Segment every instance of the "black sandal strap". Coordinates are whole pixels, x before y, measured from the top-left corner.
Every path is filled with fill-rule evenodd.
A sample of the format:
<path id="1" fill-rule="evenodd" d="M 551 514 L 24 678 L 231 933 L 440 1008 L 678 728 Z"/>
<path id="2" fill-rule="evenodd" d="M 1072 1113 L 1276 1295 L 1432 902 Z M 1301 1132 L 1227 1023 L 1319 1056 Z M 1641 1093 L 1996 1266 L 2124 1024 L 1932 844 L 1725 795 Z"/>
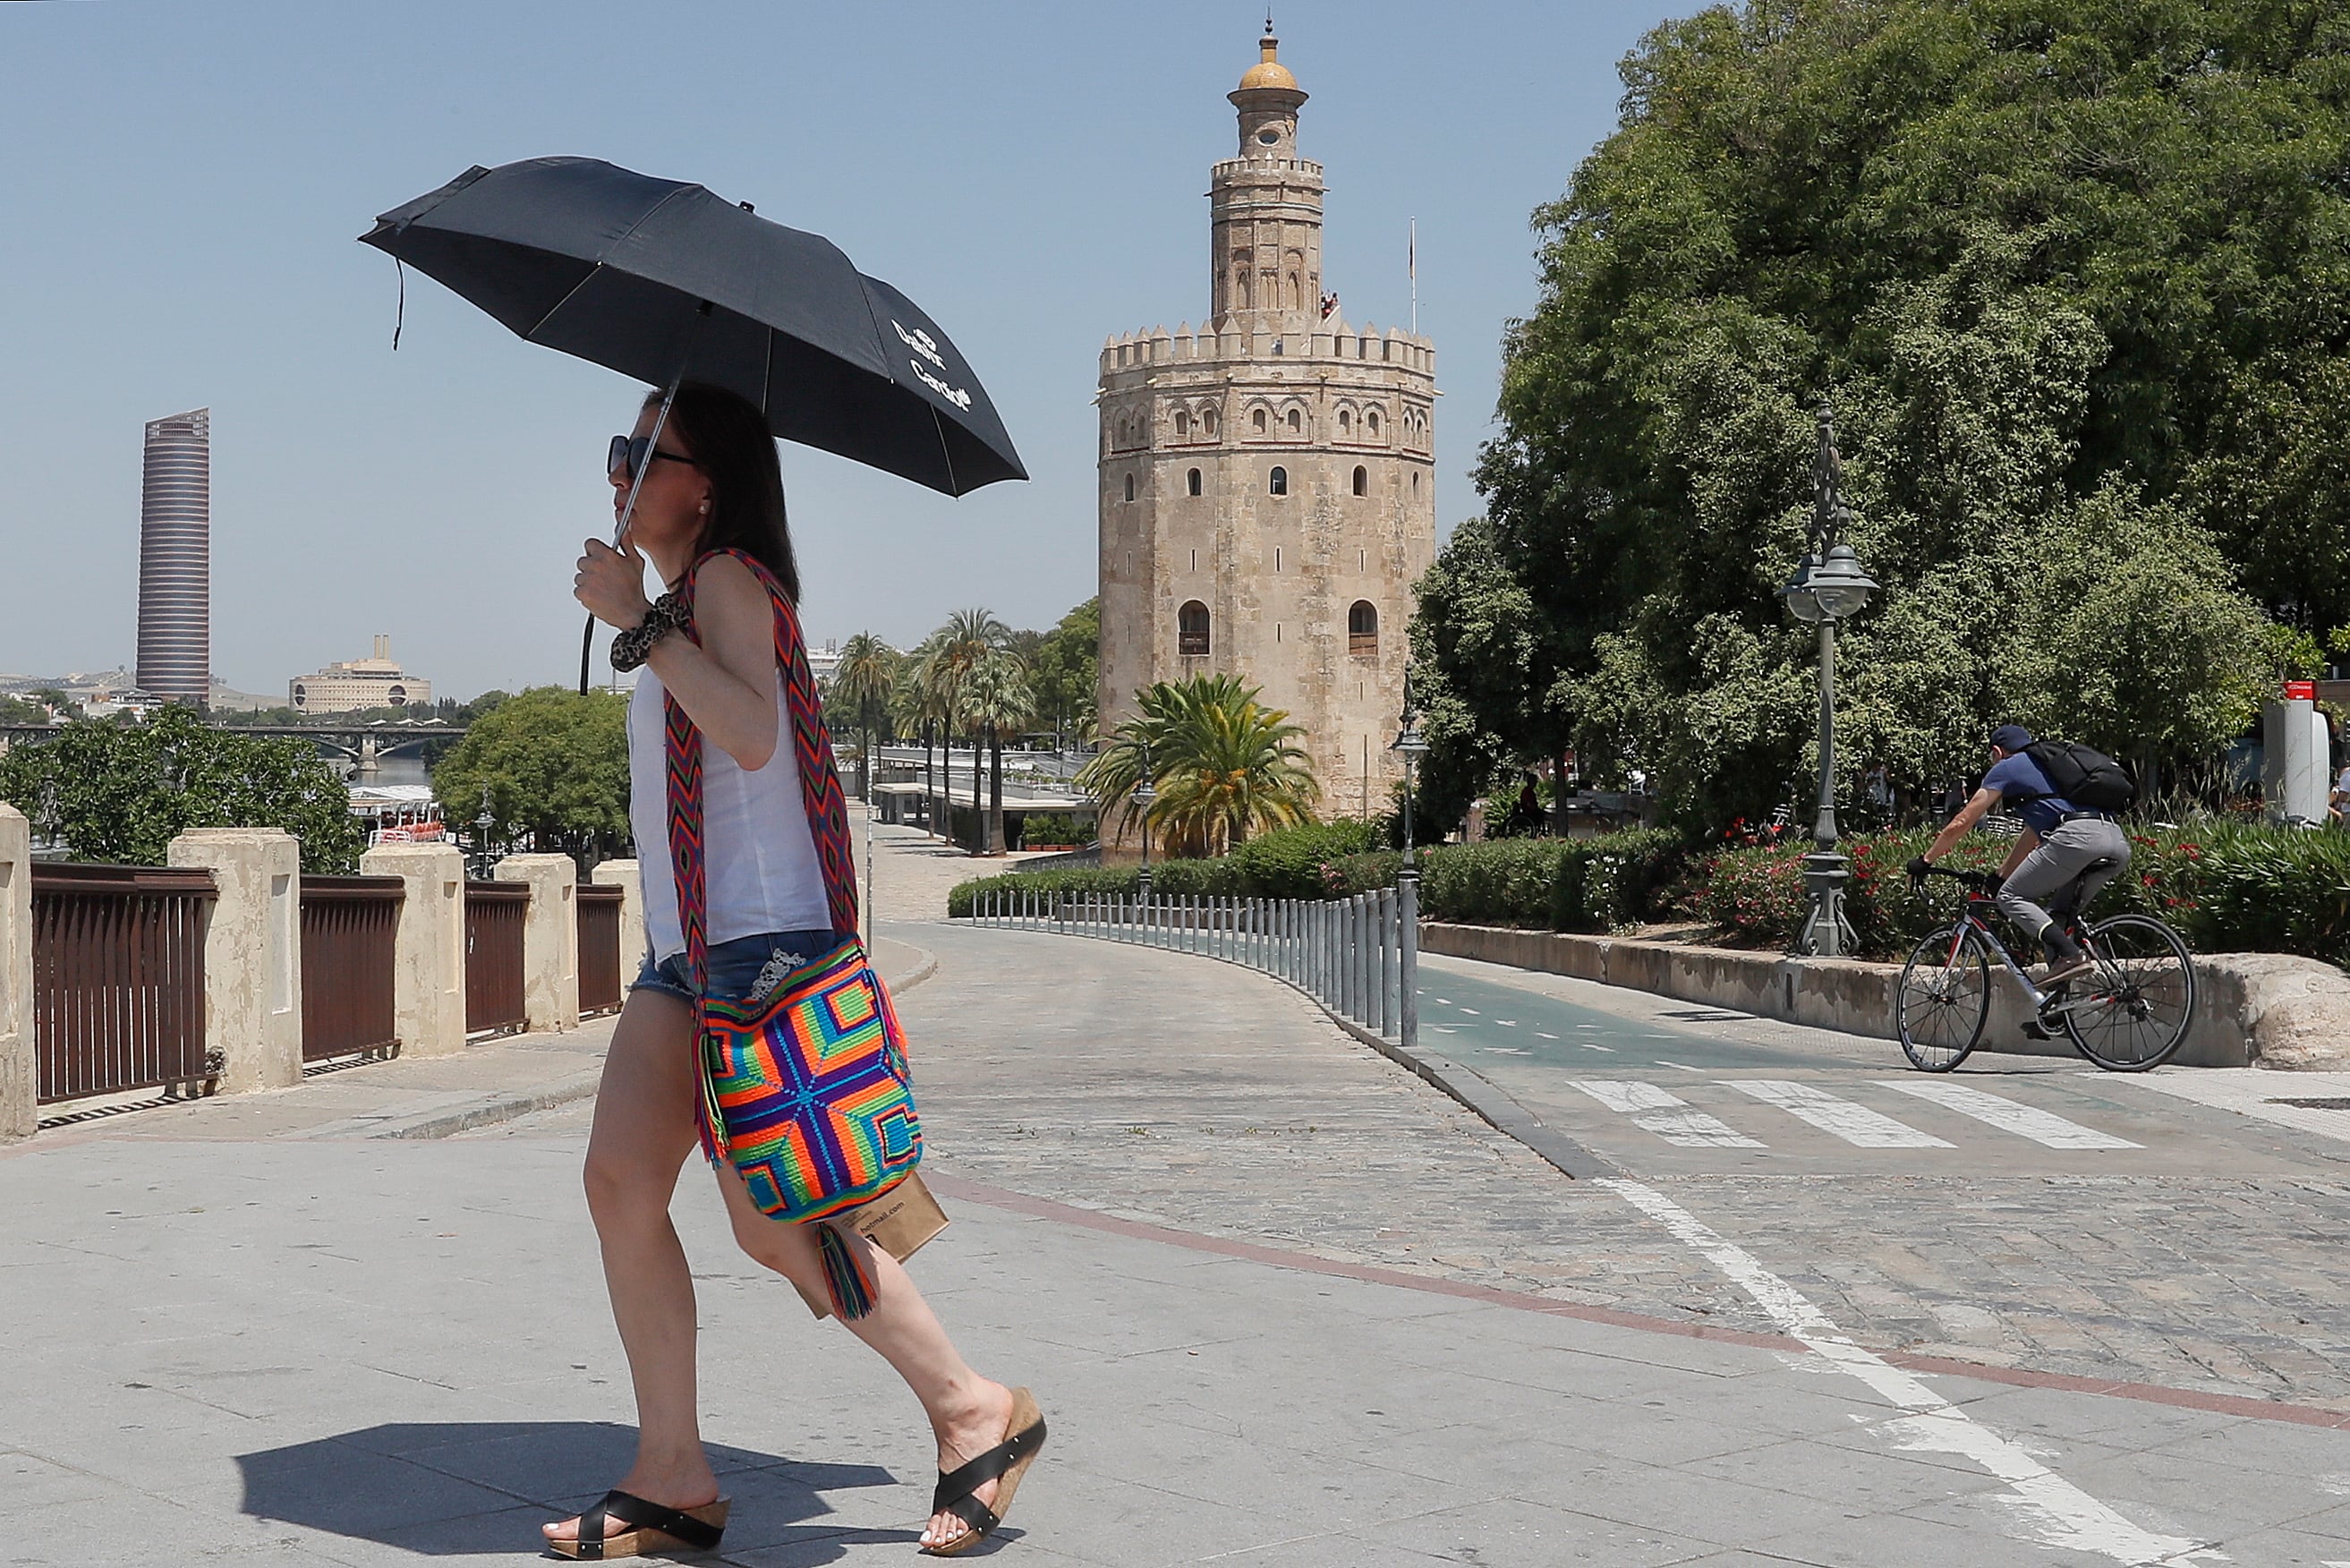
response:
<path id="1" fill-rule="evenodd" d="M 1000 1517 L 986 1505 L 978 1501 L 974 1496 L 967 1495 L 944 1505 L 942 1510 L 961 1519 L 981 1537 L 990 1534 L 1001 1522 Z"/>
<path id="2" fill-rule="evenodd" d="M 934 1490 L 933 1511 L 953 1511 L 978 1528 L 992 1529 L 994 1516 L 990 1514 L 990 1524 L 983 1526 L 962 1512 L 957 1505 L 971 1499 L 980 1486 L 999 1479 L 1014 1464 L 1041 1447 L 1047 1432 L 1041 1417 L 1031 1426 L 952 1471 L 941 1475 Z"/>
<path id="3" fill-rule="evenodd" d="M 655 1530 L 696 1551 L 716 1548 L 723 1537 L 723 1530 L 686 1513 L 616 1489 L 610 1491 L 590 1512 L 595 1516 L 594 1533 L 591 1539 L 588 1516 L 582 1515 L 580 1539 L 583 1557 L 602 1558 L 607 1520 L 616 1520 L 636 1530 Z M 587 1551 L 592 1541 L 594 1552 Z"/>

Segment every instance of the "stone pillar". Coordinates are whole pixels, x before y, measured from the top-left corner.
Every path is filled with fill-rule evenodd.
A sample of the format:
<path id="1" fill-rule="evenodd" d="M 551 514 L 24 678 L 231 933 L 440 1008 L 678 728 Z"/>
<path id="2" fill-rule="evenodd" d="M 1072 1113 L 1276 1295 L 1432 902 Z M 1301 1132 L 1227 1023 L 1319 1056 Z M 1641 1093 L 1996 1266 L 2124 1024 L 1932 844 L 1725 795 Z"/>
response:
<path id="1" fill-rule="evenodd" d="M 21 812 L 0 801 L 0 1142 L 27 1137 L 36 1130 L 37 1060 L 33 996 L 31 861 L 29 824 Z"/>
<path id="2" fill-rule="evenodd" d="M 301 1080 L 303 1057 L 299 953 L 299 844 L 293 835 L 278 829 L 203 828 L 186 831 L 168 844 L 167 865 L 211 869 L 217 889 L 205 945 L 206 1045 L 224 1054 L 219 1092 L 240 1093 L 290 1086 Z"/>
<path id="3" fill-rule="evenodd" d="M 363 875 L 400 877 L 405 887 L 393 957 L 395 1030 L 403 1056 L 440 1056 L 461 1052 L 466 1040 L 464 859 L 455 846 L 444 843 L 388 844 L 363 853 L 359 865 Z"/>
<path id="4" fill-rule="evenodd" d="M 619 886 L 623 889 L 619 940 L 623 990 L 634 981 L 641 960 L 648 953 L 639 861 L 634 858 L 608 860 L 598 864 L 591 874 L 591 882 L 600 886 Z"/>
<path id="5" fill-rule="evenodd" d="M 524 944 L 525 1028 L 532 1032 L 567 1032 L 579 1027 L 577 911 L 575 906 L 576 862 L 563 854 L 523 854 L 505 857 L 494 868 L 495 881 L 526 883 L 531 890 Z"/>

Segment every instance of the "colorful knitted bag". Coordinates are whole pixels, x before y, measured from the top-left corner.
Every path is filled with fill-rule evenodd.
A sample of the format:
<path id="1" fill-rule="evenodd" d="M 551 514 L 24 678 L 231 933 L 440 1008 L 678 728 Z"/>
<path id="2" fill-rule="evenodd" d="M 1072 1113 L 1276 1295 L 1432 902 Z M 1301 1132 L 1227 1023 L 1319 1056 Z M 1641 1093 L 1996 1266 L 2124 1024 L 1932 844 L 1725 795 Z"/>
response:
<path id="1" fill-rule="evenodd" d="M 731 1158 L 761 1211 L 782 1221 L 817 1222 L 878 1198 L 915 1169 L 922 1150 L 900 1027 L 882 981 L 854 936 L 786 976 L 768 997 L 730 1001 L 706 995 L 707 923 L 702 830 L 702 736 L 672 694 L 666 698 L 667 823 L 690 980 L 696 995 L 702 1071 L 697 1116 L 702 1149 L 713 1165 Z M 839 933 L 858 929 L 858 898 L 846 805 L 796 614 L 774 576 L 750 555 L 730 549 L 764 586 L 775 611 L 775 643 L 806 816 L 826 885 L 831 925 Z M 845 1321 L 868 1311 L 873 1286 L 835 1226 L 818 1223 L 818 1240 L 836 1310 Z M 692 575 L 676 592 L 691 613 Z"/>

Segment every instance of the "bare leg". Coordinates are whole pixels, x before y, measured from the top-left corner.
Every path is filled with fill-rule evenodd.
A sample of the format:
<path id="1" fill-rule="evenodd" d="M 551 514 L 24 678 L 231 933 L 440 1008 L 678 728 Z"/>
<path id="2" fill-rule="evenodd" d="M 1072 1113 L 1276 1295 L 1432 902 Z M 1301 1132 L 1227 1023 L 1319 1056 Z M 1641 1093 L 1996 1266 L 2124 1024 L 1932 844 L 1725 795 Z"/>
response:
<path id="1" fill-rule="evenodd" d="M 843 1240 L 854 1247 L 876 1285 L 872 1311 L 843 1324 L 884 1357 L 905 1380 L 929 1417 L 937 1441 L 941 1470 L 951 1469 L 1005 1440 L 1013 1408 L 1012 1392 L 1003 1386 L 981 1377 L 965 1363 L 901 1265 L 887 1252 L 843 1229 Z M 827 1289 L 814 1232 L 806 1226 L 777 1221 L 758 1211 L 737 1171 L 729 1167 L 718 1174 L 736 1238 L 749 1256 L 822 1297 Z M 944 1544 L 971 1528 L 956 1514 L 934 1514 L 921 1539 L 926 1545 Z M 993 1503 L 997 1486 L 991 1481 L 975 1492 L 981 1503 Z"/>
<path id="2" fill-rule="evenodd" d="M 668 1211 L 680 1168 L 695 1146 L 692 1012 L 681 999 L 651 990 L 636 990 L 628 998 L 606 1059 L 584 1172 L 588 1205 L 598 1231 L 613 1314 L 629 1360 L 639 1416 L 638 1456 L 619 1488 L 671 1508 L 691 1508 L 715 1501 L 719 1488 L 701 1445 L 696 1407 L 695 1303 L 689 1265 Z M 550 1539 L 577 1539 L 577 1519 L 544 1527 Z"/>

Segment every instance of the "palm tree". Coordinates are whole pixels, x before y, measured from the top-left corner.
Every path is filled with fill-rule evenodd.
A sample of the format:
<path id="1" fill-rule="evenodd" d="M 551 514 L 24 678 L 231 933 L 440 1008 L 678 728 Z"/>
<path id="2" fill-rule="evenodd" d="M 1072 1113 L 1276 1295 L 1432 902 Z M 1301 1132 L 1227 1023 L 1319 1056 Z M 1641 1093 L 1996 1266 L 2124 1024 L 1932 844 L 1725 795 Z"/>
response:
<path id="1" fill-rule="evenodd" d="M 964 691 L 967 718 L 985 732 L 990 755 L 990 796 L 983 829 L 982 853 L 995 854 L 1003 841 L 1003 814 L 1001 737 L 1004 728 L 1024 724 L 1035 708 L 1035 699 L 1025 661 L 1007 646 L 992 650 L 972 668 Z"/>
<path id="2" fill-rule="evenodd" d="M 1120 726 L 1112 741 L 1076 776 L 1079 785 L 1115 811 L 1119 832 L 1132 824 L 1146 740 L 1156 796 L 1143 831 L 1189 843 L 1202 853 L 1222 853 L 1257 831 L 1312 820 L 1321 792 L 1298 738 L 1305 732 L 1284 711 L 1264 709 L 1257 701 L 1261 691 L 1225 673 L 1156 684 L 1137 692 L 1139 714 Z"/>
<path id="3" fill-rule="evenodd" d="M 990 654 L 1008 645 L 1012 631 L 1004 622 L 983 607 L 956 611 L 926 642 L 922 680 L 931 692 L 949 733 L 968 722 L 967 687 L 973 672 Z M 975 819 L 982 815 L 979 806 L 979 754 L 974 743 L 972 775 Z M 950 822 L 951 784 L 950 777 Z"/>
<path id="4" fill-rule="evenodd" d="M 943 716 L 941 695 L 932 681 L 937 638 L 935 633 L 901 659 L 892 701 L 900 726 L 909 731 L 920 728 L 924 750 L 924 811 L 927 832 L 939 834 L 937 777 L 932 750 L 935 727 Z"/>
<path id="5" fill-rule="evenodd" d="M 899 656 L 886 642 L 868 631 L 861 631 L 849 638 L 840 649 L 840 659 L 832 677 L 833 692 L 856 714 L 862 738 L 860 759 L 860 795 L 870 803 L 872 784 L 872 754 L 875 734 L 887 711 L 895 684 Z"/>

